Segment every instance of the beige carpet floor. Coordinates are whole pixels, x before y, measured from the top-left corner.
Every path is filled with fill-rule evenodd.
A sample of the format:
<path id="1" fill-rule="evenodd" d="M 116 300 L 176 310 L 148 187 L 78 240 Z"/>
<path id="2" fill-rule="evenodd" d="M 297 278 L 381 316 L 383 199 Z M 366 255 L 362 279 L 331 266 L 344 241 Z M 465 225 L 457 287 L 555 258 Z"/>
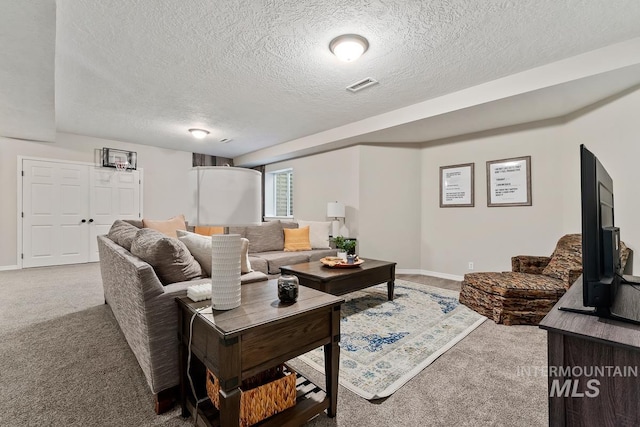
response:
<path id="1" fill-rule="evenodd" d="M 177 408 L 158 417 L 152 410 L 152 397 L 141 371 L 103 298 L 98 264 L 92 264 L 40 268 L 0 272 L 0 426 L 186 426 L 192 423 L 181 418 Z M 518 377 L 518 366 L 546 366 L 546 332 L 531 326 L 501 326 L 488 320 L 390 397 L 374 402 L 366 401 L 340 386 L 338 400 L 338 415 L 334 420 L 320 415 L 309 422 L 308 426 L 543 426 L 547 424 L 547 404 L 546 377 Z M 459 282 L 419 276 L 398 276 L 404 279 L 457 290 Z M 307 376 L 323 385 L 321 375 L 298 360 L 291 363 Z"/>

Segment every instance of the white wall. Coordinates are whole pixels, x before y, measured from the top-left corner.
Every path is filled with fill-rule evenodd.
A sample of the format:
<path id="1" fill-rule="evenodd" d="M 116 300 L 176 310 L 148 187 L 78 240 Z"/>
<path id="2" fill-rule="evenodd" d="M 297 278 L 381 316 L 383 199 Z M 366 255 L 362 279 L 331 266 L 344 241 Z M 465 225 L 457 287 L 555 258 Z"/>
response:
<path id="1" fill-rule="evenodd" d="M 358 193 L 359 189 L 359 147 L 352 147 L 320 154 L 267 165 L 265 172 L 271 172 L 292 167 L 294 176 L 294 217 L 299 220 L 318 221 L 330 221 L 326 216 L 328 202 L 337 201 L 345 204 L 345 221 L 341 228 L 341 233 L 348 237 L 357 237 L 359 230 L 359 220 L 360 210 Z"/>
<path id="2" fill-rule="evenodd" d="M 185 212 L 189 204 L 190 193 L 187 191 L 188 173 L 192 165 L 192 154 L 190 153 L 84 136 L 58 133 L 55 143 L 43 143 L 5 138 L 0 137 L 0 195 L 2 199 L 0 206 L 0 268 L 17 265 L 17 156 L 25 156 L 84 162 L 95 162 L 95 149 L 106 147 L 136 151 L 138 155 L 138 167 L 144 169 L 144 195 L 143 200 L 144 216 L 148 218 L 164 219 Z"/>
<path id="3" fill-rule="evenodd" d="M 568 153 L 563 155 L 567 160 L 567 171 L 572 179 L 565 179 L 564 215 L 566 227 L 580 229 L 580 210 L 573 208 L 580 203 L 580 191 L 578 147 L 582 143 L 596 156 L 613 179 L 614 185 L 615 225 L 621 229 L 621 239 L 634 250 L 634 275 L 640 275 L 640 117 L 640 88 L 592 108 L 567 123 L 564 136 L 571 144 L 567 147 Z"/>
<path id="4" fill-rule="evenodd" d="M 398 146 L 371 146 L 363 145 L 267 165 L 266 172 L 292 167 L 294 172 L 294 218 L 306 220 L 326 220 L 326 206 L 328 201 L 340 201 L 346 205 L 346 226 L 340 231 L 344 236 L 358 238 L 358 253 L 364 257 L 397 261 L 399 268 L 418 269 L 420 264 L 419 248 L 420 212 L 420 146 L 409 148 Z"/>
<path id="5" fill-rule="evenodd" d="M 420 147 L 414 147 L 365 145 L 360 147 L 360 231 L 358 241 L 360 254 L 364 257 L 392 261 L 396 261 L 398 269 L 419 269 L 420 265 L 421 177 Z"/>
<path id="6" fill-rule="evenodd" d="M 576 114 L 563 123 L 559 121 L 512 127 L 425 145 L 422 154 L 422 228 L 421 265 L 424 270 L 461 276 L 468 271 L 468 262 L 472 260 L 476 271 L 499 271 L 510 270 L 510 257 L 517 254 L 538 255 L 550 255 L 559 237 L 568 233 L 579 233 L 581 229 L 580 209 L 579 144 L 584 143 L 599 159 L 614 179 L 616 224 L 620 227 L 623 240 L 636 251 L 640 251 L 640 224 L 637 214 L 640 208 L 637 186 L 640 181 L 638 162 L 640 155 L 638 116 L 640 109 L 640 89 L 623 96 L 600 103 Z M 486 207 L 486 161 L 520 156 L 532 155 L 532 207 Z M 438 208 L 439 166 L 475 162 L 475 208 Z M 634 271 L 638 274 L 640 266 L 640 255 L 634 257 Z"/>
<path id="7" fill-rule="evenodd" d="M 468 271 L 468 263 L 473 262 L 475 271 L 499 271 L 510 270 L 510 257 L 517 254 L 550 255 L 558 239 L 562 234 L 562 163 L 556 152 L 556 147 L 563 142 L 559 139 L 558 126 L 542 127 L 522 127 L 447 141 L 425 147 L 422 153 L 423 164 L 422 221 L 422 269 L 454 275 L 462 275 Z M 486 161 L 531 155 L 532 206 L 502 207 L 487 207 Z M 439 167 L 462 163 L 475 163 L 474 207 L 439 208 Z"/>

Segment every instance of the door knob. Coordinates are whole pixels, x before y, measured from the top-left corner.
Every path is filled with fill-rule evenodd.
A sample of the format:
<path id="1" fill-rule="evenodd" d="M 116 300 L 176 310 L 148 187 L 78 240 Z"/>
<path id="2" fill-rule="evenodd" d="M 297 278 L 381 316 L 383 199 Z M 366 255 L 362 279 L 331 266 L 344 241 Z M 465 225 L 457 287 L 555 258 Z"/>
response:
<path id="1" fill-rule="evenodd" d="M 86 223 L 87 222 L 86 219 L 82 219 L 81 222 L 82 223 Z"/>
<path id="2" fill-rule="evenodd" d="M 89 219 L 89 223 L 95 222 L 94 221 L 94 219 Z"/>

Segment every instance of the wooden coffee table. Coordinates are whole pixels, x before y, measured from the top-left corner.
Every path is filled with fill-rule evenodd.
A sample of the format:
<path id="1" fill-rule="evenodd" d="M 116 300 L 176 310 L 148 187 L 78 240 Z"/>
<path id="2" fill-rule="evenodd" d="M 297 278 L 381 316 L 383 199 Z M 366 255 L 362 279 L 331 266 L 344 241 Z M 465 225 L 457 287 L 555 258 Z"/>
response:
<path id="1" fill-rule="evenodd" d="M 220 380 L 220 410 L 215 409 L 209 400 L 198 405 L 199 421 L 203 425 L 238 426 L 241 394 L 239 387 L 243 380 L 320 346 L 324 346 L 326 393 L 298 373 L 296 385 L 298 390 L 296 405 L 261 422 L 260 426 L 299 426 L 326 409 L 329 417 L 336 417 L 338 382 L 340 326 L 340 308 L 344 299 L 315 290 L 300 287 L 297 302 L 290 304 L 280 304 L 277 295 L 277 279 L 241 285 L 241 307 L 226 311 L 198 310 L 211 305 L 209 300 L 194 302 L 187 297 L 176 298 L 179 308 L 180 382 L 182 414 L 186 416 L 195 412 L 195 399 L 191 392 L 186 370 L 190 347 L 192 356 L 190 373 L 199 399 L 207 395 L 204 388 L 205 366 Z"/>
<path id="2" fill-rule="evenodd" d="M 280 267 L 281 274 L 291 274 L 297 276 L 301 285 L 335 295 L 342 295 L 372 286 L 381 283 L 387 282 L 388 299 L 393 301 L 394 295 L 395 267 L 397 263 L 370 259 L 366 258 L 364 263 L 359 266 L 351 268 L 332 268 L 325 266 L 319 261 L 315 261 Z"/>

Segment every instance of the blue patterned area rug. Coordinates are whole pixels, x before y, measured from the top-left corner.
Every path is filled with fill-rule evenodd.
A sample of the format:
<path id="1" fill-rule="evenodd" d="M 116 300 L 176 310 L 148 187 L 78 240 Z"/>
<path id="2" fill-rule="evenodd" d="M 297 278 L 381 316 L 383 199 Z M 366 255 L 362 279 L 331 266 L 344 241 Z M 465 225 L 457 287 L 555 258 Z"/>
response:
<path id="1" fill-rule="evenodd" d="M 487 319 L 458 302 L 458 292 L 400 280 L 395 280 L 395 301 L 388 301 L 386 284 L 379 285 L 360 291 L 345 295 L 346 302 L 342 305 L 339 383 L 343 386 L 366 399 L 375 399 L 388 397 Z M 321 347 L 298 358 L 319 371 L 324 372 L 324 355 Z"/>

